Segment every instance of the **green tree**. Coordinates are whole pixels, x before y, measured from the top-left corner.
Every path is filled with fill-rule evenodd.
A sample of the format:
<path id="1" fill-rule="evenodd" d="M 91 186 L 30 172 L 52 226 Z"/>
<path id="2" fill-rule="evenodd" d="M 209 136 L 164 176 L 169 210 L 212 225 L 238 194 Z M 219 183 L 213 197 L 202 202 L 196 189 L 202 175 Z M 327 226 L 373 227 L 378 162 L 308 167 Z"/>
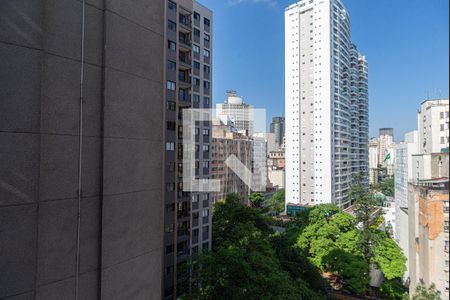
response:
<path id="1" fill-rule="evenodd" d="M 260 192 L 252 192 L 249 197 L 249 200 L 252 207 L 257 208 L 261 207 L 261 206 L 264 201 L 264 193 Z"/>
<path id="2" fill-rule="evenodd" d="M 394 176 L 391 176 L 384 179 L 384 180 L 372 186 L 372 190 L 380 192 L 386 196 L 394 197 L 395 191 L 395 181 Z"/>
<path id="3" fill-rule="evenodd" d="M 441 300 L 441 295 L 440 291 L 438 291 L 433 283 L 427 288 L 422 280 L 421 282 L 416 288 L 414 293 L 411 297 L 412 300 Z"/>
<path id="4" fill-rule="evenodd" d="M 368 192 L 363 180 L 362 174 L 358 174 L 353 177 L 353 183 L 350 189 L 350 198 L 353 204 L 353 209 L 357 223 L 360 224 L 360 235 L 359 244 L 362 250 L 363 256 L 369 266 L 372 263 L 373 249 L 377 241 L 376 235 L 379 225 L 379 219 L 373 215 L 377 208 L 377 202 L 371 193 Z M 378 213 L 381 214 L 381 209 Z"/>
<path id="5" fill-rule="evenodd" d="M 379 266 L 383 273 L 386 279 L 390 280 L 394 280 L 396 278 L 402 278 L 406 269 L 406 258 L 402 252 L 401 248 L 396 244 L 393 240 L 386 236 L 384 236 L 376 246 L 374 249 L 374 254 L 373 261 Z"/>
<path id="6" fill-rule="evenodd" d="M 267 203 L 270 210 L 275 212 L 279 214 L 280 213 L 282 213 L 285 209 L 285 190 L 283 189 L 278 191 L 269 199 L 268 203 Z"/>
<path id="7" fill-rule="evenodd" d="M 392 300 L 400 300 L 405 299 L 403 298 L 409 299 L 408 292 L 407 288 L 403 285 L 401 278 L 397 278 L 389 280 L 388 280 L 383 283 L 380 288 L 380 295 L 381 295 L 383 299 Z"/>
<path id="8" fill-rule="evenodd" d="M 311 283 L 311 279 L 317 280 L 319 274 L 315 268 L 310 265 L 300 251 L 287 247 L 283 250 L 277 246 L 277 240 L 289 245 L 285 236 L 282 237 L 272 231 L 269 226 L 269 219 L 261 214 L 261 210 L 242 205 L 236 195 L 228 195 L 224 201 L 216 204 L 213 215 L 213 250 L 201 255 L 197 258 L 198 272 L 195 272 L 194 281 L 198 283 L 199 288 L 193 290 L 191 295 L 184 297 L 184 299 L 203 299 L 207 300 L 236 299 L 325 299 L 325 294 L 321 293 L 317 282 Z"/>

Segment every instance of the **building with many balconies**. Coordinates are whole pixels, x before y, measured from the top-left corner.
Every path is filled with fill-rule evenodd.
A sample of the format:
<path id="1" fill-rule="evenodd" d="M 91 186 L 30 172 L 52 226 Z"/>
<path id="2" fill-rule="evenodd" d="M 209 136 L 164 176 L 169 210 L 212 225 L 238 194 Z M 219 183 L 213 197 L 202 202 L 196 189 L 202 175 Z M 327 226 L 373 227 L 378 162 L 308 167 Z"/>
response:
<path id="1" fill-rule="evenodd" d="M 334 203 L 343 208 L 350 206 L 349 191 L 353 174 L 363 172 L 364 178 L 368 177 L 367 161 L 368 157 L 367 141 L 368 129 L 368 75 L 367 62 L 352 43 L 350 36 L 350 18 L 342 0 L 303 0 L 289 6 L 285 12 L 285 70 L 286 154 L 286 203 L 309 205 L 328 203 Z"/>

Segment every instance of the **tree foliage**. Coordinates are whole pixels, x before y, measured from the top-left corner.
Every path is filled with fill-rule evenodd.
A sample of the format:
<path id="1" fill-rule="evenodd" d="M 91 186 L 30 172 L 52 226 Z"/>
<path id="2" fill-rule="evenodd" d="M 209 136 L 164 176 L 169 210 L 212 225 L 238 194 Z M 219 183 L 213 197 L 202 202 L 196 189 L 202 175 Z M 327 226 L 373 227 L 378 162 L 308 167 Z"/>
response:
<path id="1" fill-rule="evenodd" d="M 252 207 L 261 207 L 261 206 L 264 201 L 264 193 L 260 192 L 252 192 L 249 197 L 249 200 Z"/>
<path id="2" fill-rule="evenodd" d="M 401 278 L 396 278 L 394 279 L 388 280 L 384 282 L 380 288 L 380 295 L 381 295 L 383 299 L 392 300 L 398 300 L 409 299 L 408 295 L 408 291 L 407 289 L 403 284 Z"/>
<path id="3" fill-rule="evenodd" d="M 401 278 L 406 270 L 406 258 L 402 252 L 401 248 L 391 239 L 386 236 L 384 236 L 374 249 L 374 256 L 373 260 L 379 266 L 383 273 L 386 279 L 391 280 L 397 278 Z"/>
<path id="4" fill-rule="evenodd" d="M 277 191 L 269 200 L 267 203 L 267 204 L 270 210 L 275 212 L 279 214 L 280 213 L 282 213 L 285 209 L 285 190 L 284 189 Z"/>
<path id="5" fill-rule="evenodd" d="M 411 297 L 412 300 L 442 300 L 441 295 L 441 291 L 437 290 L 434 283 L 432 284 L 427 288 L 422 280 L 419 285 L 416 286 L 416 289 L 414 293 Z"/>
<path id="6" fill-rule="evenodd" d="M 350 189 L 350 197 L 353 204 L 353 212 L 354 212 L 357 224 L 360 225 L 360 233 L 359 246 L 361 247 L 364 258 L 369 266 L 372 261 L 374 247 L 377 242 L 376 235 L 380 221 L 374 214 L 377 208 L 377 201 L 372 194 L 368 192 L 363 182 L 363 178 L 362 174 L 358 174 L 353 177 L 353 183 Z M 381 214 L 383 210 L 379 209 L 379 214 Z"/>
<path id="7" fill-rule="evenodd" d="M 382 181 L 373 185 L 372 186 L 372 190 L 380 192 L 386 196 L 394 197 L 395 191 L 395 180 L 393 176 L 389 177 L 388 177 Z"/>
<path id="8" fill-rule="evenodd" d="M 259 210 L 242 205 L 236 195 L 229 195 L 224 201 L 216 204 L 213 216 L 213 250 L 198 257 L 199 272 L 195 278 L 200 287 L 187 298 L 192 299 L 256 299 L 325 299 L 325 287 L 316 268 L 310 264 L 301 251 L 291 245 L 286 237 L 275 233 L 269 227 L 269 221 Z"/>

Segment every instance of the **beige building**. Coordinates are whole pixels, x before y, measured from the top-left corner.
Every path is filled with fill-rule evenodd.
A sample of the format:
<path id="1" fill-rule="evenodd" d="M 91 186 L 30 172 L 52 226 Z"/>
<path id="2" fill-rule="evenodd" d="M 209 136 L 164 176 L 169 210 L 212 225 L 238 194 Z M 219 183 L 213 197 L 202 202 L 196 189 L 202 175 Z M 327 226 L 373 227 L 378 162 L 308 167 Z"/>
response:
<path id="1" fill-rule="evenodd" d="M 269 152 L 269 156 L 267 161 L 268 173 L 268 178 L 269 184 L 273 187 L 277 187 L 280 189 L 285 189 L 285 153 L 281 150 L 277 151 L 273 151 Z"/>
<path id="2" fill-rule="evenodd" d="M 410 285 L 410 292 L 414 291 L 418 283 L 422 280 L 428 286 L 434 283 L 440 292 L 443 299 L 449 299 L 449 209 L 448 178 L 442 179 L 423 180 L 415 184 L 409 183 L 409 203 L 408 207 L 409 227 L 409 263 Z"/>
<path id="3" fill-rule="evenodd" d="M 427 100 L 422 103 L 417 116 L 418 120 L 419 144 L 419 153 L 429 154 L 434 153 L 439 153 L 444 149 L 449 147 L 449 99 L 439 99 L 437 100 Z"/>
<path id="4" fill-rule="evenodd" d="M 212 198 L 213 204 L 223 199 L 230 193 L 236 193 L 240 198 L 243 203 L 248 203 L 248 197 L 251 191 L 250 189 L 238 175 L 225 165 L 226 159 L 232 155 L 235 155 L 247 168 L 251 169 L 253 156 L 253 140 L 249 137 L 238 132 L 237 133 L 231 124 L 224 125 L 220 120 L 213 120 L 212 133 L 212 150 L 211 173 L 211 179 L 220 180 L 221 192 L 213 193 Z"/>

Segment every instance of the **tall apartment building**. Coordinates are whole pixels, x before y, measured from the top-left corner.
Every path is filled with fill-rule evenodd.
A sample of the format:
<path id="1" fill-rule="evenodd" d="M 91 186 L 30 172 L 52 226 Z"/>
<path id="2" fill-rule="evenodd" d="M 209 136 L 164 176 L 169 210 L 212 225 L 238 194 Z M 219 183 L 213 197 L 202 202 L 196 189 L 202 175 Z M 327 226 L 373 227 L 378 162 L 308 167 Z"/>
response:
<path id="1" fill-rule="evenodd" d="M 396 229 L 394 232 L 394 238 L 403 251 L 406 257 L 408 257 L 408 250 L 409 252 L 408 243 L 409 238 L 408 231 L 408 183 L 413 180 L 413 155 L 418 152 L 418 131 L 413 131 L 406 134 L 405 135 L 404 141 L 396 145 L 395 177 L 395 219 Z M 404 275 L 405 279 L 409 276 L 408 272 Z"/>
<path id="2" fill-rule="evenodd" d="M 212 12 L 197 2 L 190 0 L 166 0 L 165 61 L 165 80 L 166 84 L 165 97 L 166 110 L 164 114 L 165 124 L 165 159 L 164 174 L 165 185 L 164 252 L 164 268 L 163 281 L 164 299 L 175 299 L 190 290 L 190 271 L 188 263 L 188 259 L 203 249 L 211 249 L 211 201 L 209 193 L 201 192 L 188 192 L 183 189 L 183 130 L 182 123 L 183 109 L 194 108 L 211 108 L 212 74 Z M 199 179 L 209 178 L 210 166 L 211 124 L 207 122 L 199 122 L 195 129 L 197 135 L 195 148 L 196 154 L 196 172 Z"/>
<path id="3" fill-rule="evenodd" d="M 164 126 L 164 56 L 165 0 L 151 0 L 126 2 L 110 1 L 37 1 L 24 2 L 7 0 L 1 2 L 0 33 L 0 185 L 0 299 L 162 299 L 163 216 L 163 190 Z"/>
<path id="4" fill-rule="evenodd" d="M 434 283 L 441 294 L 442 299 L 449 299 L 449 251 L 450 247 L 449 242 L 449 188 L 448 169 L 446 166 L 447 172 L 447 177 L 424 180 L 414 183 L 409 184 L 408 210 L 409 224 L 409 242 L 408 261 L 410 284 L 410 293 L 413 293 L 417 285 L 421 280 L 428 286 Z M 447 167 L 448 165 L 448 153 L 443 154 L 447 159 Z"/>
<path id="5" fill-rule="evenodd" d="M 286 201 L 295 204 L 311 205 L 332 202 L 342 207 L 347 207 L 351 204 L 348 195 L 353 173 L 357 171 L 367 172 L 367 124 L 368 108 L 367 79 L 367 62 L 351 43 L 349 14 L 340 0 L 303 0 L 288 7 L 285 12 L 285 86 L 286 96 L 285 100 L 286 122 Z M 361 126 L 355 126 L 359 119 Z M 364 140 L 366 145 L 361 145 Z"/>
<path id="6" fill-rule="evenodd" d="M 224 121 L 227 118 L 233 122 L 235 127 L 239 131 L 244 131 L 244 135 L 252 136 L 254 132 L 254 106 L 249 104 L 244 103 L 243 98 L 237 95 L 236 91 L 227 91 L 227 97 L 224 103 L 220 103 L 216 104 L 216 109 L 218 117 L 222 116 Z"/>
<path id="7" fill-rule="evenodd" d="M 419 153 L 424 154 L 438 153 L 445 149 L 448 151 L 449 143 L 449 99 L 438 99 L 436 100 L 427 100 L 422 103 L 417 116 L 418 120 L 419 144 Z"/>
<path id="8" fill-rule="evenodd" d="M 283 141 L 285 133 L 285 118 L 283 117 L 273 117 L 270 126 L 270 132 L 274 134 L 275 136 L 275 141 L 276 145 L 277 145 L 279 149 L 283 143 Z"/>

